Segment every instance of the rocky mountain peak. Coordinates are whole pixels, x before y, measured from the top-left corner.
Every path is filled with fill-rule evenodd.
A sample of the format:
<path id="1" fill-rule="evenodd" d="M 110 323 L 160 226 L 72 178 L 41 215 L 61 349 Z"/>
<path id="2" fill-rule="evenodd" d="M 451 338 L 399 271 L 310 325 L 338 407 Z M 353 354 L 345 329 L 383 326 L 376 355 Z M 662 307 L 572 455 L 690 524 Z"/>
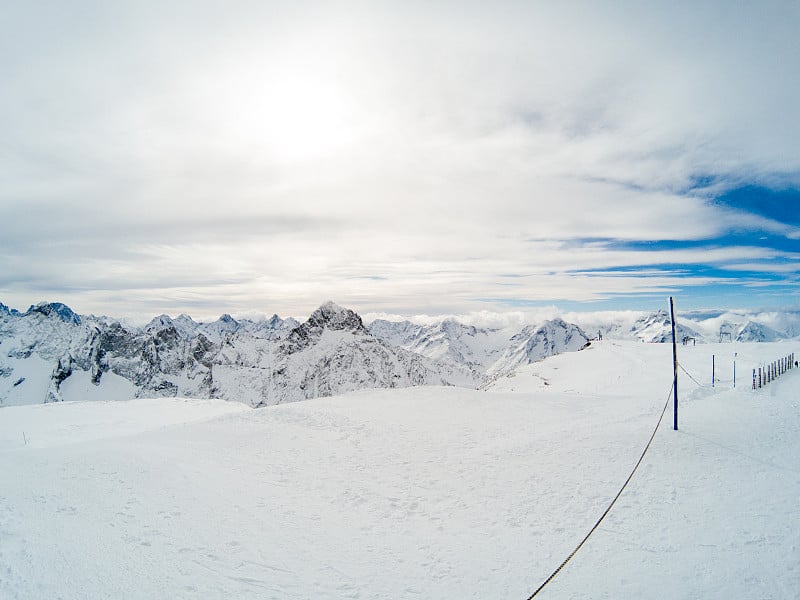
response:
<path id="1" fill-rule="evenodd" d="M 145 331 L 155 331 L 169 328 L 174 326 L 174 322 L 167 314 L 163 314 L 153 318 L 145 327 Z"/>
<path id="2" fill-rule="evenodd" d="M 637 320 L 631 328 L 631 333 L 637 338 L 645 342 L 652 343 L 665 343 L 670 342 L 672 338 L 670 313 L 665 310 L 661 309 L 658 311 L 642 317 Z M 679 341 L 685 338 L 703 339 L 701 335 L 693 329 L 683 324 L 681 319 L 677 319 L 676 328 L 676 336 Z"/>
<path id="3" fill-rule="evenodd" d="M 781 334 L 777 331 L 765 325 L 757 323 L 753 321 L 748 321 L 739 331 L 736 337 L 736 341 L 743 342 L 771 342 L 781 339 Z"/>
<path id="4" fill-rule="evenodd" d="M 312 313 L 304 325 L 314 328 L 319 328 L 333 330 L 344 330 L 361 331 L 366 332 L 361 317 L 351 310 L 342 307 L 330 301 L 325 303 Z"/>
<path id="5" fill-rule="evenodd" d="M 81 317 L 65 304 L 58 302 L 47 303 L 43 302 L 29 308 L 26 315 L 37 313 L 41 314 L 47 317 L 52 317 L 57 318 L 66 323 L 76 325 L 81 324 Z"/>
<path id="6" fill-rule="evenodd" d="M 354 334 L 362 334 L 371 338 L 372 336 L 363 324 L 361 317 L 354 312 L 329 301 L 322 305 L 310 315 L 307 321 L 293 329 L 287 338 L 284 348 L 286 352 L 291 353 L 302 350 L 316 343 L 325 331 L 348 331 Z"/>

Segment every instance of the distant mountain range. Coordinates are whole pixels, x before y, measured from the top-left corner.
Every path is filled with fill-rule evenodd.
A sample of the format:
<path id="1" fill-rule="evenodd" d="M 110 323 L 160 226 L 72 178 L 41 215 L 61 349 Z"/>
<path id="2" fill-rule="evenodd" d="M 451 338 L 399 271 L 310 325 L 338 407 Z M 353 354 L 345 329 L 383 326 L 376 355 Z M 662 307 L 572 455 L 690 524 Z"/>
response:
<path id="1" fill-rule="evenodd" d="M 226 314 L 212 322 L 198 323 L 185 314 L 174 318 L 162 314 L 141 327 L 126 326 L 109 317 L 81 316 L 60 302 L 36 304 L 23 313 L 0 304 L 0 406 L 84 399 L 121 399 L 137 397 L 178 396 L 227 399 L 257 406 L 335 395 L 359 389 L 405 387 L 420 385 L 450 385 L 476 388 L 486 381 L 512 372 L 518 367 L 563 352 L 579 351 L 591 342 L 584 329 L 598 332 L 592 336 L 660 343 L 672 340 L 669 315 L 663 311 L 620 320 L 587 320 L 583 326 L 557 318 L 519 329 L 482 328 L 447 319 L 426 326 L 407 321 L 375 320 L 366 327 L 359 314 L 330 302 L 323 304 L 302 324 L 293 318 L 236 319 Z M 800 320 L 795 312 L 768 318 L 770 324 L 720 312 L 698 320 L 679 319 L 677 337 L 697 342 L 726 340 L 773 341 L 800 335 Z"/>

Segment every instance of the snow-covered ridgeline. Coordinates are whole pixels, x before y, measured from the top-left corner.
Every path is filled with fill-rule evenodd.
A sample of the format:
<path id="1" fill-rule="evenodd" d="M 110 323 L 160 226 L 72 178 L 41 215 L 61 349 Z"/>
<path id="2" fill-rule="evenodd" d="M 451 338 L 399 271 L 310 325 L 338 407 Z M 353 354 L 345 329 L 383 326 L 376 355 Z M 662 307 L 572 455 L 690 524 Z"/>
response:
<path id="1" fill-rule="evenodd" d="M 427 384 L 475 387 L 550 355 L 582 349 L 588 342 L 587 330 L 594 337 L 659 342 L 671 340 L 669 315 L 664 311 L 652 313 L 575 314 L 529 325 L 521 329 L 475 326 L 451 318 L 423 325 L 407 321 L 376 320 L 366 326 L 357 314 L 332 303 L 324 304 L 303 323 L 276 315 L 263 320 L 235 319 L 227 314 L 209 323 L 198 323 L 185 314 L 174 318 L 162 314 L 141 327 L 128 326 L 107 317 L 79 316 L 62 303 L 41 303 L 22 313 L 0 304 L 0 406 L 86 398 L 116 398 L 175 396 L 231 399 L 257 406 L 332 395 L 358 389 L 404 387 Z M 800 332 L 800 311 L 779 313 L 713 312 L 691 313 L 679 319 L 678 338 L 693 338 L 696 342 L 737 341 L 773 341 L 792 337 Z"/>
<path id="2" fill-rule="evenodd" d="M 276 316 L 262 322 L 238 321 L 226 314 L 214 322 L 200 325 L 184 314 L 175 319 L 162 315 L 140 328 L 126 327 L 110 319 L 78 316 L 62 304 L 39 304 L 23 314 L 3 307 L 0 324 L 0 405 L 27 404 L 101 396 L 117 398 L 176 396 L 231 399 L 258 406 L 332 395 L 359 389 L 404 387 L 426 384 L 477 387 L 484 374 L 454 361 L 438 360 L 387 343 L 369 333 L 358 315 L 331 302 L 323 305 L 303 324 Z"/>

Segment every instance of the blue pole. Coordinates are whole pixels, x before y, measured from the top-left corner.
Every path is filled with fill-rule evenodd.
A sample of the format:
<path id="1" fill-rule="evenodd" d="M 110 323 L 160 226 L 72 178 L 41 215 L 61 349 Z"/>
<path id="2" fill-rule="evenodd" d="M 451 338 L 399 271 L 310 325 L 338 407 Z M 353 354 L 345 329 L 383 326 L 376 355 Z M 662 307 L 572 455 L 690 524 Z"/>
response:
<path id="1" fill-rule="evenodd" d="M 678 431 L 678 364 L 677 357 L 676 334 L 676 329 L 673 298 L 670 297 L 671 331 L 672 329 L 673 356 L 673 400 L 674 404 L 673 408 L 674 416 L 674 422 L 673 429 Z"/>
<path id="2" fill-rule="evenodd" d="M 715 355 L 712 354 L 712 388 L 715 387 Z"/>

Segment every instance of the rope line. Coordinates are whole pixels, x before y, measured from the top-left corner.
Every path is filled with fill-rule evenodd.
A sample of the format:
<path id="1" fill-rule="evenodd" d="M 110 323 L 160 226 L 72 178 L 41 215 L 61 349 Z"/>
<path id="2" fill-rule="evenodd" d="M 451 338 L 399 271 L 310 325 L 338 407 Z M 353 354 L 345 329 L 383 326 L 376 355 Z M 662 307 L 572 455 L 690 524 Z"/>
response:
<path id="1" fill-rule="evenodd" d="M 678 365 L 683 372 L 696 384 L 700 387 L 702 388 L 709 387 L 707 386 L 702 384 L 696 379 L 684 368 L 682 364 L 678 363 Z"/>
<path id="2" fill-rule="evenodd" d="M 531 600 L 538 595 L 541 590 L 551 582 L 556 576 L 561 571 L 580 549 L 594 532 L 609 513 L 631 480 L 638 469 L 651 445 L 660 426 L 673 393 L 673 388 L 671 387 L 660 416 L 656 425 L 642 453 L 630 474 L 616 495 L 591 529 L 566 558 L 551 574 L 526 600 Z"/>

